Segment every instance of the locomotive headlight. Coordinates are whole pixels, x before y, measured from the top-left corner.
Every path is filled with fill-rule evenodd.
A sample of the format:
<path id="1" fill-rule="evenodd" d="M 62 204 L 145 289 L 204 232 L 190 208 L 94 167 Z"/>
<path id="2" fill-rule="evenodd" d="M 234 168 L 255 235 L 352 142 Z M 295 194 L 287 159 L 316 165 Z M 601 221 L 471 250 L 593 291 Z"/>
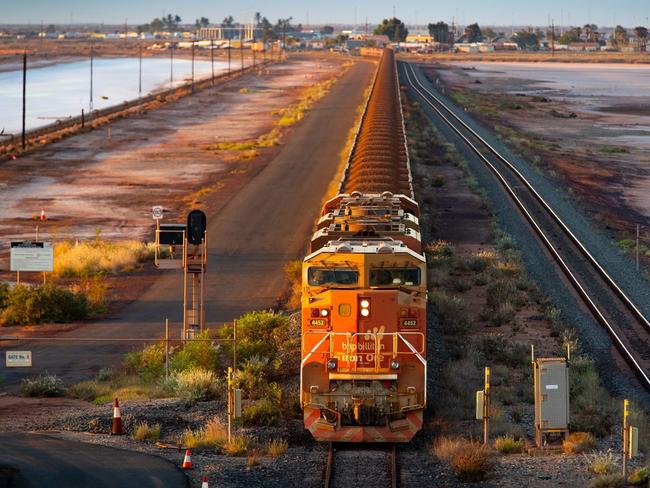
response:
<path id="1" fill-rule="evenodd" d="M 370 313 L 370 300 L 368 299 L 361 299 L 359 302 L 360 307 L 360 311 L 359 312 L 362 317 L 369 317 Z"/>
<path id="2" fill-rule="evenodd" d="M 334 370 L 337 368 L 338 362 L 337 358 L 330 358 L 327 362 L 327 366 L 328 370 Z"/>
<path id="3" fill-rule="evenodd" d="M 368 309 L 370 305 L 370 301 L 368 299 L 364 299 L 362 300 L 361 300 L 360 304 L 363 310 L 364 309 Z"/>
<path id="4" fill-rule="evenodd" d="M 391 361 L 390 368 L 396 370 L 400 368 L 400 364 L 398 360 L 394 359 Z"/>
<path id="5" fill-rule="evenodd" d="M 323 317 L 327 317 L 329 315 L 329 311 L 326 309 L 322 309 L 320 312 L 321 316 Z"/>
<path id="6" fill-rule="evenodd" d="M 368 317 L 370 313 L 370 311 L 366 308 L 362 308 L 360 312 L 360 314 L 364 317 Z"/>

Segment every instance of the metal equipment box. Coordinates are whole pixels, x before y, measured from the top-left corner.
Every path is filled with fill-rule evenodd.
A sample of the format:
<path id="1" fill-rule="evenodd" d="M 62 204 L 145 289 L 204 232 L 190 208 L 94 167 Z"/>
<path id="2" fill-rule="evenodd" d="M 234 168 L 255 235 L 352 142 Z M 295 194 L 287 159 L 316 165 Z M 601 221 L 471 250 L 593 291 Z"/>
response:
<path id="1" fill-rule="evenodd" d="M 566 358 L 538 358 L 533 361 L 534 373 L 535 420 L 536 443 L 539 448 L 547 444 L 547 434 L 560 434 L 563 438 L 568 434 L 569 418 L 569 376 Z"/>

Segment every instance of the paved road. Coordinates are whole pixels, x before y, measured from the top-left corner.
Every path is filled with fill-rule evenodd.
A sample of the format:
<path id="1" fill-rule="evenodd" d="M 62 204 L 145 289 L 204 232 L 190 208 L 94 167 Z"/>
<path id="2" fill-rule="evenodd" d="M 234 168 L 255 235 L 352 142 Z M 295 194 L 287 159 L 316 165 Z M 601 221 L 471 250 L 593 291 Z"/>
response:
<path id="1" fill-rule="evenodd" d="M 175 466 L 163 459 L 154 456 L 102 446 L 68 441 L 40 434 L 8 433 L 0 433 L 0 488 L 7 487 L 15 488 L 32 487 L 44 488 L 53 487 L 59 488 L 90 487 L 98 488 L 129 487 L 169 487 L 180 488 L 189 486 L 188 478 Z"/>
<path id="2" fill-rule="evenodd" d="M 362 103 L 364 91 L 371 81 L 375 66 L 362 61 L 351 67 L 349 71 L 292 131 L 277 156 L 228 203 L 217 215 L 209 216 L 209 260 L 206 284 L 206 320 L 210 325 L 230 321 L 247 311 L 272 307 L 287 285 L 283 267 L 287 261 L 302 257 L 323 197 L 330 182 L 334 178 L 349 131 L 353 124 L 357 107 Z M 182 275 L 177 271 L 166 271 L 156 283 L 118 317 L 71 331 L 59 337 L 91 337 L 95 338 L 160 336 L 163 332 L 163 319 L 168 316 L 173 325 L 173 333 L 178 335 L 182 316 Z M 96 373 L 99 369 L 119 362 L 124 352 L 134 346 L 117 343 L 64 343 L 21 345 L 33 351 L 33 369 L 8 370 L 0 360 L 0 375 L 5 376 L 5 384 L 17 384 L 21 377 L 39 370 L 55 373 L 68 382 L 81 380 Z"/>

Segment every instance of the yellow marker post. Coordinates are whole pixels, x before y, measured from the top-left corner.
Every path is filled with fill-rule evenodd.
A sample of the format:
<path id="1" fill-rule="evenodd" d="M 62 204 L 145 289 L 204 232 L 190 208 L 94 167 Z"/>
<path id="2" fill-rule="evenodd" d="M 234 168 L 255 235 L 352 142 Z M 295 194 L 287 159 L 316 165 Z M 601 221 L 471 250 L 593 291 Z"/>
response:
<path id="1" fill-rule="evenodd" d="M 489 429 L 490 397 L 490 368 L 485 366 L 485 372 L 483 404 L 483 427 L 484 445 L 487 447 L 489 444 Z"/>
<path id="2" fill-rule="evenodd" d="M 233 368 L 228 366 L 227 379 L 227 406 L 228 428 L 228 442 L 231 443 L 232 423 L 232 417 L 233 413 L 232 402 L 232 386 Z"/>
<path id="3" fill-rule="evenodd" d="M 629 450 L 630 418 L 629 420 L 630 412 L 630 400 L 623 400 L 623 479 L 627 481 L 627 462 L 629 455 Z"/>

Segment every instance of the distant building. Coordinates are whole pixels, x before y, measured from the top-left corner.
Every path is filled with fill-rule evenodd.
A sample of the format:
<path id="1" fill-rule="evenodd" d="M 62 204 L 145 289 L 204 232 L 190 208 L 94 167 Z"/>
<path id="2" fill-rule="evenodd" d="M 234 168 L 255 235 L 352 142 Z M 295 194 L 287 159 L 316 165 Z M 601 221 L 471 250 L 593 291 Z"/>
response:
<path id="1" fill-rule="evenodd" d="M 413 35 L 407 35 L 406 39 L 406 43 L 412 43 L 425 44 L 432 43 L 434 38 L 430 35 L 420 34 L 415 34 Z"/>
<path id="2" fill-rule="evenodd" d="M 595 42 L 573 42 L 568 45 L 568 51 L 585 51 L 594 52 L 600 50 L 600 45 Z"/>

